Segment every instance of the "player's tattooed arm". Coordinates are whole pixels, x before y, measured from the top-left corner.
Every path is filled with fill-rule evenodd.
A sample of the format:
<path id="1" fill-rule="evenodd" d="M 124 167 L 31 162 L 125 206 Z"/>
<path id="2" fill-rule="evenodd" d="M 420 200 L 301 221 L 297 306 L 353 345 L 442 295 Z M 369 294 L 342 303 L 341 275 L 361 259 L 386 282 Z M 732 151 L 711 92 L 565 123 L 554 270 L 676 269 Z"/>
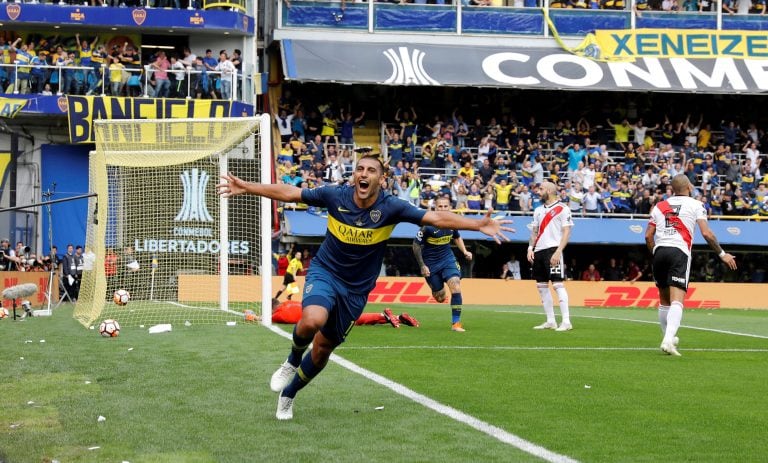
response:
<path id="1" fill-rule="evenodd" d="M 534 246 L 538 237 L 539 229 L 538 225 L 534 223 L 531 228 L 529 241 L 529 245 L 527 251 L 527 257 L 528 261 L 532 263 L 534 258 Z"/>
<path id="2" fill-rule="evenodd" d="M 737 270 L 737 265 L 734 256 L 724 251 L 720 245 L 714 233 L 708 225 L 706 220 L 701 219 L 697 221 L 702 235 L 712 250 L 718 253 L 718 257 L 732 270 Z"/>
<path id="3" fill-rule="evenodd" d="M 420 229 L 417 236 L 417 239 L 413 241 L 412 245 L 412 249 L 420 270 L 423 276 L 429 276 L 429 269 L 425 264 L 422 255 L 422 247 L 418 240 L 423 238 L 423 229 Z"/>

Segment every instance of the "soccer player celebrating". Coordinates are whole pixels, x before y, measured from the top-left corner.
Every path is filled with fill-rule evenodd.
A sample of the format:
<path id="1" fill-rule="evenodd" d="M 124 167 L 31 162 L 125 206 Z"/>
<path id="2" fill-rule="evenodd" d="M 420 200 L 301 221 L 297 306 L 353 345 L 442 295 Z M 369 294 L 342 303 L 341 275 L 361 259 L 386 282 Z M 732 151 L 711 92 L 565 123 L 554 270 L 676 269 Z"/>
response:
<path id="1" fill-rule="evenodd" d="M 224 181 L 216 186 L 218 193 L 226 197 L 248 193 L 286 202 L 299 202 L 327 209 L 328 219 L 326 237 L 314 258 L 306 278 L 302 306 L 302 317 L 294 328 L 292 348 L 287 359 L 271 377 L 270 388 L 279 394 L 276 416 L 279 420 L 293 419 L 293 402 L 297 393 L 322 371 L 334 349 L 344 341 L 362 312 L 370 292 L 373 288 L 384 258 L 386 243 L 397 222 L 406 222 L 452 229 L 476 230 L 492 237 L 498 244 L 501 238 L 508 240 L 503 231 L 514 231 L 505 226 L 510 220 L 492 220 L 489 212 L 478 221 L 445 211 L 426 211 L 383 191 L 382 185 L 386 169 L 377 156 L 362 156 L 355 167 L 351 184 L 310 189 L 302 189 L 288 184 L 262 184 L 246 182 L 230 174 L 222 177 Z M 303 354 L 311 342 L 312 348 L 308 355 Z"/>
<path id="2" fill-rule="evenodd" d="M 451 294 L 452 330 L 458 332 L 465 332 L 461 322 L 462 300 L 460 285 L 460 267 L 451 249 L 450 244 L 453 240 L 467 260 L 472 260 L 472 253 L 467 250 L 458 231 L 449 229 L 441 229 L 428 225 L 422 227 L 418 232 L 413 242 L 412 248 L 420 269 L 421 273 L 432 290 L 432 294 L 436 301 L 440 303 L 444 302 L 446 298 L 445 283 Z M 450 211 L 451 207 L 450 200 L 444 196 L 437 199 L 434 210 L 441 211 Z"/>
<path id="3" fill-rule="evenodd" d="M 538 330 L 551 329 L 558 331 L 568 331 L 573 328 L 570 319 L 568 294 L 563 282 L 565 274 L 563 251 L 567 244 L 570 237 L 573 224 L 571 212 L 567 205 L 559 202 L 557 188 L 553 182 L 544 182 L 540 188 L 541 200 L 543 204 L 534 210 L 530 239 L 527 255 L 528 261 L 532 263 L 532 272 L 536 282 L 546 316 L 546 322 L 533 328 Z M 559 328 L 556 322 L 553 304 L 553 300 L 549 287 L 550 280 L 558 296 L 562 320 Z"/>
<path id="4" fill-rule="evenodd" d="M 277 293 L 274 298 L 276 302 L 282 293 L 288 289 L 289 285 L 295 284 L 295 275 L 304 268 L 301 260 L 302 254 L 300 251 L 295 254 L 294 258 L 290 260 L 284 276 L 282 287 Z M 289 301 L 291 298 L 293 293 L 289 292 L 287 298 Z"/>
<path id="5" fill-rule="evenodd" d="M 737 268 L 734 256 L 725 252 L 720 246 L 716 237 L 708 225 L 706 210 L 701 202 L 691 197 L 694 187 L 684 173 L 673 177 L 671 184 L 674 195 L 656 204 L 652 210 L 645 234 L 646 245 L 653 255 L 653 263 L 652 268 L 654 280 L 659 290 L 660 302 L 658 314 L 663 338 L 660 349 L 668 355 L 681 356 L 677 349 L 678 339 L 676 335 L 681 323 L 684 297 L 687 291 L 691 261 L 691 251 L 694 233 L 697 224 L 704 239 L 726 265 L 733 271 Z"/>

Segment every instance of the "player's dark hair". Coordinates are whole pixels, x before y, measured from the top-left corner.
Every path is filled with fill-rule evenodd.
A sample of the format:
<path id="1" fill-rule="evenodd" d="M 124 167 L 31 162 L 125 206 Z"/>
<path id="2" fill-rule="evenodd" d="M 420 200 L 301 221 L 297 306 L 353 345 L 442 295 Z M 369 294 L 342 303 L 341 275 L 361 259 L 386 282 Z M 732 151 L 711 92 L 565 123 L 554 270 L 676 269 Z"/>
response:
<path id="1" fill-rule="evenodd" d="M 370 154 L 368 154 L 361 157 L 360 160 L 366 159 L 370 159 L 376 161 L 380 168 L 381 172 L 382 175 L 386 175 L 388 171 L 383 162 L 378 155 Z"/>

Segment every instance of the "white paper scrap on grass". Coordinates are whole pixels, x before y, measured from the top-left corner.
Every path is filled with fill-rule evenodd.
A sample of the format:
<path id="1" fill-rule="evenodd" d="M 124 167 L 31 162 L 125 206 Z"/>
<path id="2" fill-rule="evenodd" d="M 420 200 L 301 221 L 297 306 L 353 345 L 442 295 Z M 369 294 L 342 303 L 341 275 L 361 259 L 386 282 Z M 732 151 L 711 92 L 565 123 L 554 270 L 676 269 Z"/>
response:
<path id="1" fill-rule="evenodd" d="M 148 330 L 150 334 L 154 334 L 167 332 L 171 332 L 172 330 L 172 325 L 170 324 L 159 324 L 151 327 Z"/>

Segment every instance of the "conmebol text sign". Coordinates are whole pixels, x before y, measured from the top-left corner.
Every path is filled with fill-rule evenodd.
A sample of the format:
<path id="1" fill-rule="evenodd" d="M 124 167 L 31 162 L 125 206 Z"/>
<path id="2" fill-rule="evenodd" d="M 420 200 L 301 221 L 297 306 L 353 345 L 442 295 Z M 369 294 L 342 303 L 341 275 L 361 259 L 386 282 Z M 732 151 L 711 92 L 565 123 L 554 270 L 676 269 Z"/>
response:
<path id="1" fill-rule="evenodd" d="M 553 48 L 514 48 L 401 43 L 326 42 L 319 41 L 285 40 L 283 48 L 284 69 L 288 78 L 305 81 L 328 81 L 393 85 L 472 86 L 578 90 L 655 91 L 716 93 L 762 93 L 768 91 L 768 60 L 725 56 L 695 58 L 683 57 L 634 56 L 632 61 L 597 61 Z M 627 49 L 636 51 L 634 46 Z"/>

